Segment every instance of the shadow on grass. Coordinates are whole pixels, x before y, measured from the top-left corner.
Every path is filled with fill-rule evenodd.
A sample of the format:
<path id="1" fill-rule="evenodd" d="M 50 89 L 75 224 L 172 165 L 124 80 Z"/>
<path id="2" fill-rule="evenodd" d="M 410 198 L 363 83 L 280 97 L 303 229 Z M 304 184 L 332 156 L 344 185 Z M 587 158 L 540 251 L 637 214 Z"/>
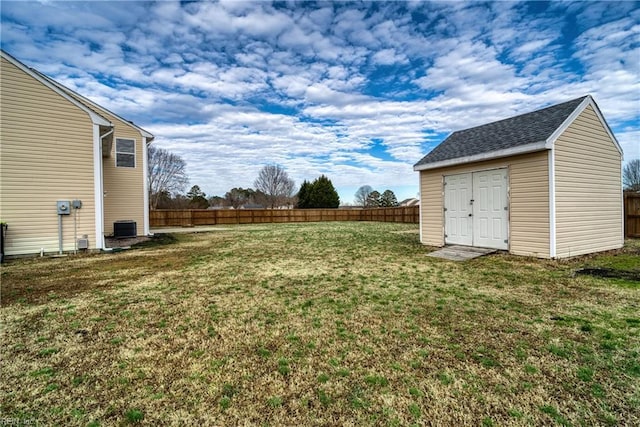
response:
<path id="1" fill-rule="evenodd" d="M 156 233 L 148 240 L 137 243 L 131 246 L 133 248 L 153 248 L 177 243 L 178 239 L 172 234 L 166 233 Z"/>
<path id="2" fill-rule="evenodd" d="M 596 267 L 597 268 L 583 268 L 576 271 L 576 274 L 581 275 L 589 275 L 598 277 L 609 278 L 617 278 L 636 281 L 640 282 L 640 271 L 625 270 L 621 270 L 612 268 Z"/>

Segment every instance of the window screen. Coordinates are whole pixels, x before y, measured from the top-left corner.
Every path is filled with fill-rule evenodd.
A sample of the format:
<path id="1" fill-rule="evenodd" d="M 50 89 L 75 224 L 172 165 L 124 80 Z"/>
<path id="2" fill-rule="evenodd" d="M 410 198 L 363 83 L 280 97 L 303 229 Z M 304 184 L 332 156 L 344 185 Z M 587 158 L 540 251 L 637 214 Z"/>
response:
<path id="1" fill-rule="evenodd" d="M 126 167 L 135 168 L 135 140 L 129 139 L 124 139 L 116 138 L 116 167 Z"/>

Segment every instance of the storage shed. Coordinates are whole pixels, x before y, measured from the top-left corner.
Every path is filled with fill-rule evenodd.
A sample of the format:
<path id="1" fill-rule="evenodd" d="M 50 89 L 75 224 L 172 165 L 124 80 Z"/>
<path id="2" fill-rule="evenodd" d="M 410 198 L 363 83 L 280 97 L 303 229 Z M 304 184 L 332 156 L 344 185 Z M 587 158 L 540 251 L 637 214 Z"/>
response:
<path id="1" fill-rule="evenodd" d="M 455 131 L 413 167 L 420 175 L 421 206 L 420 211 L 420 239 L 423 244 L 437 246 L 452 244 L 494 248 L 515 254 L 547 258 L 563 258 L 623 247 L 623 198 L 621 176 L 623 152 L 592 96 L 583 97 L 532 112 L 460 131 Z"/>

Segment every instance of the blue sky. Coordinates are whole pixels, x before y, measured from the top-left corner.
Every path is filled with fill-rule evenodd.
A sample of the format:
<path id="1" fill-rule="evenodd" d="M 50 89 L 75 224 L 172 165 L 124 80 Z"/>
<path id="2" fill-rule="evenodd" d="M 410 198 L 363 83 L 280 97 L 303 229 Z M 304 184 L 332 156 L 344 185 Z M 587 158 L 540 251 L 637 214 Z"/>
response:
<path id="1" fill-rule="evenodd" d="M 156 144 L 185 158 L 192 184 L 197 184 L 209 195 L 222 195 L 232 187 L 251 187 L 261 167 L 272 162 L 282 165 L 298 185 L 325 173 L 338 189 L 342 202 L 353 202 L 355 190 L 362 185 L 394 190 L 399 199 L 417 196 L 418 175 L 411 166 L 451 132 L 533 110 L 592 93 L 624 149 L 626 161 L 640 157 L 640 3 L 636 2 L 443 2 L 313 2 L 124 2 L 3 1 L 1 5 L 1 46 L 13 56 L 155 134 Z"/>

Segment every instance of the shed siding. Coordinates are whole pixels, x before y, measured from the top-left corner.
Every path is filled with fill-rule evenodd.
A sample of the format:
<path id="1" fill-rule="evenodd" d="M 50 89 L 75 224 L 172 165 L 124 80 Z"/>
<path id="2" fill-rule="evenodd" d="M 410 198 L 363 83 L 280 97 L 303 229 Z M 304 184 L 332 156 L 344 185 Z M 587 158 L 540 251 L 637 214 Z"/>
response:
<path id="1" fill-rule="evenodd" d="M 443 203 L 442 184 L 443 176 L 448 175 L 497 168 L 509 168 L 509 209 L 510 213 L 509 226 L 509 251 L 514 254 L 549 258 L 549 209 L 548 150 L 534 153 L 425 171 L 420 171 L 422 231 L 423 244 L 438 246 L 444 245 L 443 219 Z"/>
<path id="2" fill-rule="evenodd" d="M 90 247 L 95 248 L 95 208 L 93 188 L 93 142 L 92 123 L 89 115 L 55 92 L 25 73 L 3 57 L 1 61 L 0 103 L 0 219 L 8 224 L 5 253 L 11 255 L 38 253 L 42 248 L 47 252 L 58 252 L 58 217 L 56 213 L 56 201 L 80 199 L 84 206 L 76 212 L 77 236 L 88 235 Z M 63 247 L 66 252 L 75 248 L 73 211 L 71 215 L 63 217 Z"/>
<path id="3" fill-rule="evenodd" d="M 622 214 L 621 156 L 592 107 L 588 106 L 562 134 L 555 142 L 555 168 L 557 257 L 561 258 L 623 247 L 622 224 Z"/>

